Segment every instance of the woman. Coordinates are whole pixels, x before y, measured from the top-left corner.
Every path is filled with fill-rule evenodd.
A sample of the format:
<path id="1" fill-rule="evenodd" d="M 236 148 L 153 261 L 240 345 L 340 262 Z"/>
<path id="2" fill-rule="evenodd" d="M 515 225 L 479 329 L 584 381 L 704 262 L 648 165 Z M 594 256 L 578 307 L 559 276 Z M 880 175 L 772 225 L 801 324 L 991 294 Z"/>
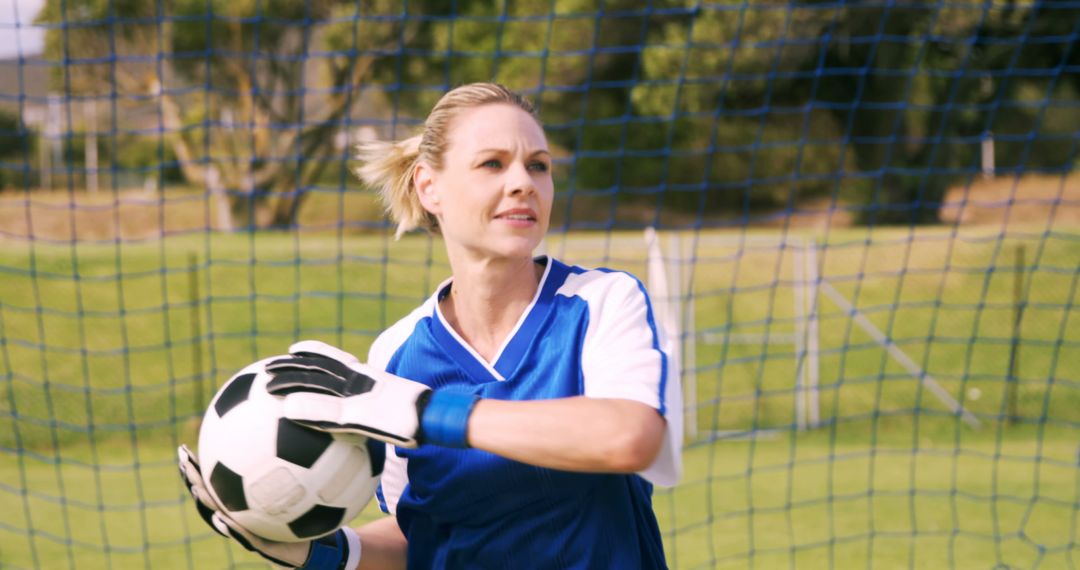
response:
<path id="1" fill-rule="evenodd" d="M 294 401 L 295 420 L 330 429 L 349 428 L 388 442 L 387 458 L 378 495 L 381 508 L 392 516 L 309 543 L 270 543 L 253 536 L 215 510 L 187 448 L 181 448 L 181 467 L 203 514 L 216 529 L 277 563 L 312 568 L 665 568 L 661 538 L 651 506 L 652 483 L 674 485 L 680 468 L 681 400 L 676 379 L 667 379 L 667 362 L 644 287 L 629 274 L 567 266 L 554 259 L 532 256 L 548 228 L 553 198 L 552 157 L 531 103 L 498 84 L 464 85 L 447 93 L 430 112 L 421 135 L 396 143 L 372 143 L 361 148 L 359 177 L 379 191 L 399 234 L 417 227 L 442 234 L 452 273 L 429 300 L 379 336 L 371 348 L 368 364 L 393 375 L 361 374 L 366 383 L 402 387 L 402 377 L 423 384 L 402 401 L 368 392 L 361 396 L 328 386 L 342 375 L 313 383 L 286 371 L 334 366 L 312 365 L 308 357 L 347 362 L 351 356 L 324 345 L 307 343 L 271 383 Z M 331 398 L 351 395 L 353 400 L 384 398 L 347 421 L 322 414 Z M 404 431 L 391 424 L 410 414 L 416 416 Z"/>

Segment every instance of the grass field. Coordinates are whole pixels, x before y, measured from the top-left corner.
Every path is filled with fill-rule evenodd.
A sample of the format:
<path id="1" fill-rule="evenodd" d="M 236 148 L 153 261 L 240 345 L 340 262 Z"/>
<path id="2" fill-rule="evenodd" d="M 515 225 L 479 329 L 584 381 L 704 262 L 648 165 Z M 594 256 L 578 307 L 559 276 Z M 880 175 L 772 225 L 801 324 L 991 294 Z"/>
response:
<path id="1" fill-rule="evenodd" d="M 849 433 L 833 438 L 828 432 L 796 435 L 792 432 L 745 441 L 722 441 L 687 449 L 684 482 L 674 490 L 658 489 L 653 502 L 664 530 L 669 562 L 677 568 L 825 568 L 993 568 L 998 562 L 1013 568 L 1063 568 L 1075 566 L 1079 557 L 1077 516 L 1078 482 L 1076 430 L 1049 430 L 1045 432 L 966 434 L 953 442 L 891 434 L 872 444 Z M 115 438 L 94 447 L 75 443 L 62 448 L 63 464 L 32 453 L 0 463 L 0 482 L 30 489 L 28 496 L 5 493 L 0 519 L 3 568 L 218 568 L 244 564 L 258 566 L 258 559 L 211 533 L 198 518 L 176 474 L 173 447 L 177 440 L 195 441 L 189 425 L 173 437 Z M 369 507 L 362 521 L 380 515 Z M 33 537 L 17 529 L 35 528 Z"/>
<path id="2" fill-rule="evenodd" d="M 1074 567 L 1080 563 L 1080 357 L 1080 322 L 1074 309 L 1080 301 L 1080 235 L 1034 227 L 995 231 L 843 229 L 821 234 L 767 231 L 704 237 L 691 248 L 693 272 L 684 277 L 694 288 L 695 356 L 697 435 L 687 446 L 684 482 L 674 490 L 658 490 L 655 500 L 671 564 L 680 568 L 868 567 L 908 568 Z M 238 368 L 259 357 L 283 351 L 294 338 L 320 338 L 363 355 L 376 334 L 422 300 L 448 272 L 438 244 L 417 236 L 395 243 L 381 236 L 314 234 L 182 234 L 146 242 L 56 243 L 8 241 L 0 249 L 0 522 L 0 568 L 212 568 L 255 563 L 258 559 L 227 546 L 199 522 L 176 475 L 173 452 L 179 441 L 195 442 L 194 422 L 217 386 Z M 795 332 L 793 254 L 808 240 L 816 240 L 820 276 L 921 368 L 926 378 L 913 377 L 845 310 L 818 294 L 820 427 L 804 432 L 796 431 L 794 375 L 801 357 L 789 338 Z M 547 250 L 566 259 L 647 273 L 640 234 L 552 237 Z M 930 377 L 981 421 L 978 429 L 965 424 L 926 388 Z M 1016 326 L 1014 255 L 1022 245 L 1026 256 L 1019 289 L 1025 303 L 1022 322 Z M 1010 354 L 1016 355 L 1015 398 L 1009 396 Z"/>

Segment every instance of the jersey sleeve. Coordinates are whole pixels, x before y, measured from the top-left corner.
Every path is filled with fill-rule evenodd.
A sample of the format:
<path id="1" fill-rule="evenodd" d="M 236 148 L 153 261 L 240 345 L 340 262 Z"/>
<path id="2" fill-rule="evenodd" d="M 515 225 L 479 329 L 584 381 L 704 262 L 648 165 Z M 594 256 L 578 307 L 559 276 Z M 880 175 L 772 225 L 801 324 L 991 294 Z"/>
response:
<path id="1" fill-rule="evenodd" d="M 385 513 L 396 516 L 396 509 L 398 502 L 408 483 L 407 464 L 408 460 L 397 455 L 394 446 L 386 443 L 386 450 L 384 467 L 376 492 L 376 496 L 381 510 Z"/>
<path id="2" fill-rule="evenodd" d="M 376 495 L 380 508 L 384 513 L 395 515 L 398 501 L 408 483 L 407 460 L 398 456 L 394 446 L 386 443 L 386 448 L 384 468 L 376 491 Z M 403 340 L 402 332 L 398 329 L 392 327 L 379 336 L 370 348 L 368 355 L 368 364 L 385 371 L 391 359 Z"/>
<path id="3" fill-rule="evenodd" d="M 682 404 L 679 378 L 672 378 L 672 367 L 668 355 L 671 346 L 654 317 L 651 303 L 643 285 L 636 278 L 624 273 L 613 272 L 594 277 L 595 283 L 582 289 L 589 302 L 589 322 L 582 350 L 584 395 L 598 398 L 621 398 L 640 402 L 656 409 L 666 419 L 666 433 L 658 458 L 641 475 L 655 484 L 669 486 L 676 484 L 681 473 Z"/>
<path id="4" fill-rule="evenodd" d="M 393 373 L 389 368 L 394 355 L 408 338 L 419 319 L 429 310 L 428 304 L 424 304 L 407 317 L 398 322 L 379 335 L 369 349 L 367 363 L 372 366 Z M 376 494 L 381 510 L 387 514 L 396 515 L 397 504 L 409 483 L 407 466 L 408 460 L 397 455 L 395 446 L 386 443 L 385 463 Z"/>

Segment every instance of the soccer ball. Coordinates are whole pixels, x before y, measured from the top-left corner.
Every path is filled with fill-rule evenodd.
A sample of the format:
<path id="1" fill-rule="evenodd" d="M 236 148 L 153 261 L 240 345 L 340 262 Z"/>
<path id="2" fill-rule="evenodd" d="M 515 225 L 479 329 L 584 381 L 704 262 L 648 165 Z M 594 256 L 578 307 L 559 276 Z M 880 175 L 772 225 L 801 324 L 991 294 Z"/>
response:
<path id="1" fill-rule="evenodd" d="M 226 514 L 249 531 L 265 539 L 287 542 L 308 540 L 331 533 L 360 513 L 373 496 L 385 458 L 385 444 L 359 436 L 344 434 L 331 434 L 302 426 L 282 417 L 282 399 L 265 391 L 270 377 L 264 365 L 286 356 L 278 356 L 254 362 L 229 379 L 215 395 L 204 417 L 198 440 L 198 455 L 205 483 Z"/>

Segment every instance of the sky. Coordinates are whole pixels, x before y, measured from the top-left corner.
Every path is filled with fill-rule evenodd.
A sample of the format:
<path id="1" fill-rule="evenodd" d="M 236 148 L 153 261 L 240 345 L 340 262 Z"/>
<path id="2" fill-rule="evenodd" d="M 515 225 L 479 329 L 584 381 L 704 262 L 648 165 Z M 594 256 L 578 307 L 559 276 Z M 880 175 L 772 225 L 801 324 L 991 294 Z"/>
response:
<path id="1" fill-rule="evenodd" d="M 32 26 L 33 20 L 44 5 L 45 0 L 0 0 L 0 59 L 8 59 L 17 57 L 20 51 L 26 56 L 39 54 L 43 50 L 44 40 L 44 30 Z"/>

